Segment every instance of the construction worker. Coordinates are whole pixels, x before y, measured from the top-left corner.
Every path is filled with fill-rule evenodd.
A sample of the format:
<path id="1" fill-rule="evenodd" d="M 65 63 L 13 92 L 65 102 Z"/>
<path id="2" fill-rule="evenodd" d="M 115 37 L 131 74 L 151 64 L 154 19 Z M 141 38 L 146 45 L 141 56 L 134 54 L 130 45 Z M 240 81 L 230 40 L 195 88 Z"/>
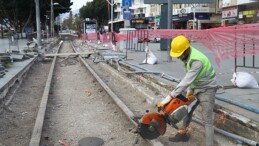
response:
<path id="1" fill-rule="evenodd" d="M 187 93 L 186 97 L 189 99 L 194 95 L 200 100 L 200 104 L 202 109 L 201 114 L 203 121 L 204 119 L 205 128 L 206 146 L 213 146 L 214 144 L 213 140 L 214 136 L 214 130 L 213 126 L 214 118 L 213 109 L 215 101 L 214 101 L 217 88 L 216 79 L 216 75 L 214 70 L 208 58 L 202 53 L 190 45 L 189 40 L 185 36 L 181 35 L 176 37 L 172 40 L 171 45 L 170 56 L 176 58 L 180 59 L 184 64 L 186 68 L 187 72 L 183 79 L 181 81 L 176 87 L 162 102 L 157 105 L 158 107 L 162 107 L 166 104 L 173 98 L 179 95 L 187 89 Z M 191 121 L 192 115 L 192 114 L 183 119 L 183 129 L 177 131 L 177 134 L 173 137 L 169 137 L 169 140 L 174 142 L 185 141 L 189 141 L 188 127 Z"/>

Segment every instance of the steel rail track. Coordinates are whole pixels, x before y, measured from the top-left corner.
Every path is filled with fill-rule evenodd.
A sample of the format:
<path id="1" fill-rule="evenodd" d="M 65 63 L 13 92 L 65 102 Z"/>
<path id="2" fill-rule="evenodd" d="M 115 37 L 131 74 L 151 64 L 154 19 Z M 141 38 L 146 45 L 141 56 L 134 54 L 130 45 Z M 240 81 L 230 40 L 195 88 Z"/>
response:
<path id="1" fill-rule="evenodd" d="M 51 86 L 52 78 L 54 71 L 57 58 L 57 56 L 56 55 L 53 59 L 48 76 L 44 90 L 39 108 L 36 119 L 29 145 L 30 146 L 39 146 L 40 144 L 45 115 L 47 106 L 49 92 Z M 99 83 L 110 96 L 115 103 L 121 110 L 126 116 L 133 125 L 137 126 L 137 123 L 133 120 L 132 120 L 135 115 L 134 114 L 119 98 L 105 83 L 97 74 L 91 67 L 91 66 L 87 64 L 85 60 L 79 55 L 80 60 L 84 65 L 91 73 Z M 163 146 L 163 144 L 158 140 L 148 140 L 144 139 L 153 146 Z M 71 41 L 70 43 L 71 47 L 75 53 L 76 52 L 77 52 L 75 48 L 72 43 Z M 59 44 L 56 54 L 58 54 L 62 44 Z"/>
<path id="2" fill-rule="evenodd" d="M 53 74 L 56 62 L 57 56 L 55 56 L 52 62 L 48 76 L 44 90 L 42 98 L 37 115 L 35 123 L 32 134 L 30 141 L 29 146 L 39 146 L 40 144 L 40 142 L 42 131 L 46 110 L 50 88 Z M 60 43 L 57 51 L 56 53 L 57 55 L 63 43 Z"/>
<path id="3" fill-rule="evenodd" d="M 79 55 L 80 60 L 84 65 L 91 73 L 96 79 L 105 90 L 110 96 L 116 104 L 126 116 L 129 120 L 130 122 L 136 126 L 137 126 L 137 123 L 133 120 L 132 120 L 135 115 L 134 114 L 124 103 L 124 102 L 120 100 L 120 99 L 106 84 L 97 74 L 91 67 L 92 66 L 88 65 L 86 61 Z M 147 141 L 152 145 L 155 146 L 163 146 L 163 144 L 158 140 L 157 139 L 153 140 L 149 140 L 145 139 Z M 70 43 L 72 47 L 74 52 L 77 52 L 75 48 L 72 43 L 71 41 Z"/>
<path id="4" fill-rule="evenodd" d="M 40 143 L 42 131 L 44 120 L 46 109 L 48 98 L 49 93 L 52 79 L 53 74 L 56 62 L 57 56 L 58 55 L 56 55 L 53 60 L 48 77 L 44 91 L 40 105 L 35 124 L 29 145 L 32 146 L 36 146 L 40 145 Z M 137 123 L 133 120 L 132 120 L 135 115 L 134 114 L 125 104 L 106 84 L 92 68 L 83 58 L 80 54 L 79 57 L 79 58 L 82 63 L 91 73 L 103 88 L 110 96 L 115 103 L 121 110 L 126 116 L 133 125 L 137 126 Z M 157 146 L 163 146 L 162 142 L 157 139 L 153 140 L 145 140 L 152 145 Z M 75 53 L 78 53 L 73 45 L 73 44 L 74 43 L 70 42 L 71 47 Z M 60 47 L 61 49 L 62 44 L 60 44 L 58 48 L 58 50 L 56 54 L 58 54 Z"/>

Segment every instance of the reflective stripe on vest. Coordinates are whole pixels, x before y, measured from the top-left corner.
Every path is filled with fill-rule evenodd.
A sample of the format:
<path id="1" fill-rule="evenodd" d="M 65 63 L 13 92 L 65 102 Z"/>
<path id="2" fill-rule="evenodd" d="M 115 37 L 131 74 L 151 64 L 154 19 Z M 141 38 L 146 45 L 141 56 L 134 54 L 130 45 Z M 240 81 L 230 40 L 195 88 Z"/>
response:
<path id="1" fill-rule="evenodd" d="M 193 61 L 197 60 L 202 62 L 203 66 L 201 70 L 194 81 L 191 85 L 191 88 L 195 88 L 195 86 L 203 86 L 201 85 L 206 84 L 205 82 L 215 77 L 215 72 L 208 58 L 202 53 L 196 49 L 192 47 L 191 46 L 191 51 L 189 59 L 187 63 L 187 71 L 189 72 L 191 67 L 192 66 L 190 66 Z"/>

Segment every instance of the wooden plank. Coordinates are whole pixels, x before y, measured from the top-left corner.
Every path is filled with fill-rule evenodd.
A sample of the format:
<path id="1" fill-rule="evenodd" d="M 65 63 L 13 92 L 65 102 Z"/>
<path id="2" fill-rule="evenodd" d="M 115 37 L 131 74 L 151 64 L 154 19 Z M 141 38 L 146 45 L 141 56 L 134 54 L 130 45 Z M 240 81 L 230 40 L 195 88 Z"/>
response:
<path id="1" fill-rule="evenodd" d="M 64 56 L 77 55 L 87 55 L 95 53 L 96 52 L 79 52 L 75 53 L 65 53 L 51 54 L 46 54 L 43 56 L 48 57 L 60 56 Z"/>

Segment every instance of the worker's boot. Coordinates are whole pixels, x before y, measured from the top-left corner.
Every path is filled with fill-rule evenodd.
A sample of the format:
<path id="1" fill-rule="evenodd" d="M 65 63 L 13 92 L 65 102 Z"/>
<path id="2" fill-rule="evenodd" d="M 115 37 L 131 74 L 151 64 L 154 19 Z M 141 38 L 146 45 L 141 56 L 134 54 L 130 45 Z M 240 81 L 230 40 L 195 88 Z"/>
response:
<path id="1" fill-rule="evenodd" d="M 169 137 L 169 141 L 174 142 L 187 142 L 189 140 L 190 136 L 188 133 L 177 133 L 175 136 L 171 137 Z"/>

